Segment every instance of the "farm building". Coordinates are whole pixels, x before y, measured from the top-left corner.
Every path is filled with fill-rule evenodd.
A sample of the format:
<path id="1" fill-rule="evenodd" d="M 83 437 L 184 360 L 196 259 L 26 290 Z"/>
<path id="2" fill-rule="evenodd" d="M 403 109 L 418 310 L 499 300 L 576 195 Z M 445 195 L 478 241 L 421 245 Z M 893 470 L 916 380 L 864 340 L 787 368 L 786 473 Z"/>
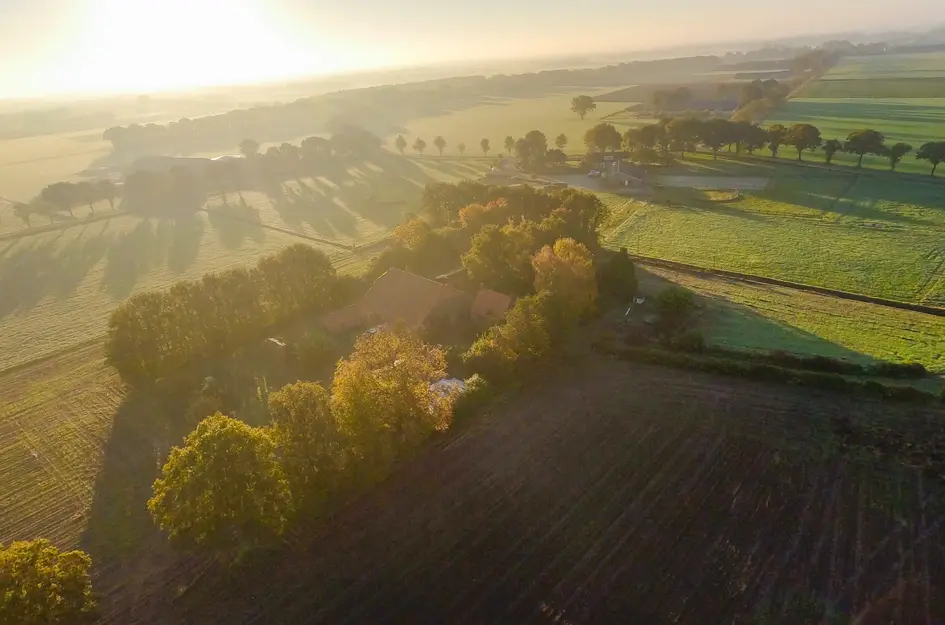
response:
<path id="1" fill-rule="evenodd" d="M 508 295 L 487 289 L 482 289 L 478 293 L 472 305 L 470 313 L 473 320 L 481 322 L 485 322 L 494 323 L 502 319 L 512 304 L 512 298 Z"/>
<path id="2" fill-rule="evenodd" d="M 326 315 L 320 321 L 328 332 L 339 333 L 379 324 L 402 325 L 409 329 L 418 329 L 434 319 L 459 320 L 468 315 L 472 298 L 466 293 L 444 284 L 398 269 L 390 269 L 375 281 L 358 303 Z"/>

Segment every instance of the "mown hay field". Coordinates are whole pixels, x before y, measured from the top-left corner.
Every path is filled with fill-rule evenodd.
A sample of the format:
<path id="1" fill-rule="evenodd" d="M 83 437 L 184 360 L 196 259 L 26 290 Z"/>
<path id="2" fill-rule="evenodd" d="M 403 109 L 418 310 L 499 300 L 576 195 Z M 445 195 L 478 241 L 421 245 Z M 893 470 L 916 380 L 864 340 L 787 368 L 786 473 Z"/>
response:
<path id="1" fill-rule="evenodd" d="M 550 147 L 554 147 L 554 138 L 563 133 L 570 139 L 566 152 L 583 154 L 586 150 L 583 140 L 585 132 L 606 116 L 626 108 L 626 103 L 598 102 L 596 110 L 589 113 L 584 120 L 570 110 L 573 97 L 582 94 L 594 96 L 609 91 L 590 89 L 569 91 L 532 98 L 485 98 L 476 106 L 409 121 L 401 132 L 387 137 L 387 146 L 392 149 L 397 134 L 403 134 L 408 143 L 407 153 L 416 154 L 411 147 L 418 136 L 427 142 L 426 154 L 438 154 L 432 142 L 437 135 L 442 136 L 448 144 L 443 154 L 456 155 L 458 143 L 466 143 L 466 155 L 482 155 L 480 141 L 487 137 L 491 143 L 490 155 L 508 154 L 503 145 L 506 136 L 520 138 L 531 130 L 540 130 L 546 135 Z"/>

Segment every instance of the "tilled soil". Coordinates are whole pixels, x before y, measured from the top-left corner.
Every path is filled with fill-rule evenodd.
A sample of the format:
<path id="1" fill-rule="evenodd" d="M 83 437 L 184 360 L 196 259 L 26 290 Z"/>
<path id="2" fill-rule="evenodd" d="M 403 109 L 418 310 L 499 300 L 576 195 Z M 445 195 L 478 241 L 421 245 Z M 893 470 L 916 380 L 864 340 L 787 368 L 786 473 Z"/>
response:
<path id="1" fill-rule="evenodd" d="M 595 357 L 563 367 L 549 379 L 504 401 L 462 434 L 455 434 L 376 489 L 350 504 L 313 535 L 297 538 L 286 551 L 226 575 L 211 570 L 194 579 L 194 561 L 181 563 L 180 584 L 164 577 L 131 594 L 117 589 L 103 601 L 109 623 L 430 623 L 480 625 L 534 623 L 610 624 L 711 623 L 935 623 L 945 619 L 945 493 L 941 483 L 898 463 L 847 454 L 830 426 L 837 418 L 928 419 L 929 413 L 903 406 L 673 370 L 624 364 Z"/>

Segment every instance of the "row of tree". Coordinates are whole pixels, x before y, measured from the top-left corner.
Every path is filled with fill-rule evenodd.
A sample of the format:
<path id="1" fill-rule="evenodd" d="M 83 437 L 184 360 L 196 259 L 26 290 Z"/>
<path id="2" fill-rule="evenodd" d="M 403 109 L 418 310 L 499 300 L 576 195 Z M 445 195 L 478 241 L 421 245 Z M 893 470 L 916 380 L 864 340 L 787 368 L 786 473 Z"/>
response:
<path id="1" fill-rule="evenodd" d="M 208 274 L 198 281 L 177 283 L 167 291 L 136 294 L 118 306 L 109 319 L 106 347 L 107 360 L 129 384 L 147 384 L 185 370 L 191 365 L 225 354 L 251 341 L 262 339 L 267 328 L 305 312 L 316 312 L 333 308 L 344 298 L 344 280 L 337 277 L 329 259 L 323 252 L 304 244 L 296 244 L 261 260 L 252 268 L 239 268 Z"/>
<path id="2" fill-rule="evenodd" d="M 35 199 L 28 203 L 20 203 L 14 204 L 14 214 L 30 227 L 34 215 L 46 218 L 51 222 L 59 216 L 67 213 L 74 217 L 74 209 L 81 206 L 88 206 L 93 215 L 95 211 L 95 204 L 101 201 L 107 201 L 111 209 L 115 208 L 114 204 L 118 194 L 118 189 L 112 180 L 105 179 L 96 181 L 85 181 L 76 183 L 66 182 L 59 182 L 45 187 Z"/>
<path id="3" fill-rule="evenodd" d="M 626 149 L 634 160 L 644 163 L 666 162 L 674 150 L 682 157 L 702 146 L 711 151 L 715 158 L 725 146 L 739 154 L 743 150 L 750 154 L 767 147 L 773 157 L 777 157 L 782 145 L 795 148 L 799 162 L 804 152 L 823 147 L 826 162 L 830 164 L 836 153 L 842 151 L 858 156 L 857 167 L 861 167 L 864 155 L 873 154 L 887 158 L 893 171 L 903 157 L 913 151 L 913 146 L 902 142 L 887 145 L 883 134 L 870 128 L 853 132 L 843 141 L 836 139 L 823 140 L 820 129 L 810 124 L 796 124 L 789 126 L 775 124 L 767 128 L 747 122 L 740 122 L 717 118 L 702 120 L 694 118 L 677 118 L 637 128 L 631 128 L 622 135 L 612 124 L 601 123 L 588 130 L 585 136 L 585 143 L 592 152 Z M 945 161 L 945 142 L 930 142 L 923 145 L 916 154 L 916 159 L 928 161 L 933 167 L 933 176 L 939 163 Z"/>
<path id="4" fill-rule="evenodd" d="M 456 395 L 430 385 L 446 376 L 445 351 L 397 329 L 360 336 L 351 355 L 337 364 L 330 390 L 314 382 L 293 383 L 268 396 L 269 426 L 254 427 L 219 413 L 204 419 L 179 447 L 172 449 L 147 505 L 155 521 L 178 546 L 226 555 L 273 542 L 290 526 L 312 521 L 341 495 L 383 479 L 396 461 L 414 453 L 433 433 L 449 429 Z"/>

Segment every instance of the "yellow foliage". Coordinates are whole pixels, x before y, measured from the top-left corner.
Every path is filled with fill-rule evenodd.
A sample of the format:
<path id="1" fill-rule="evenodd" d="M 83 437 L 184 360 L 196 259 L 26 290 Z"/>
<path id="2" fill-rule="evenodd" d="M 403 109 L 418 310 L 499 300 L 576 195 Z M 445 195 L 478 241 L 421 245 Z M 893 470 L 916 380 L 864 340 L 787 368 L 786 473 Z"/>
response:
<path id="1" fill-rule="evenodd" d="M 549 291 L 575 319 L 593 311 L 597 301 L 597 288 L 595 271 L 591 254 L 585 246 L 568 237 L 556 241 L 553 247 L 545 246 L 534 256 L 532 263 L 535 273 L 535 291 Z"/>

